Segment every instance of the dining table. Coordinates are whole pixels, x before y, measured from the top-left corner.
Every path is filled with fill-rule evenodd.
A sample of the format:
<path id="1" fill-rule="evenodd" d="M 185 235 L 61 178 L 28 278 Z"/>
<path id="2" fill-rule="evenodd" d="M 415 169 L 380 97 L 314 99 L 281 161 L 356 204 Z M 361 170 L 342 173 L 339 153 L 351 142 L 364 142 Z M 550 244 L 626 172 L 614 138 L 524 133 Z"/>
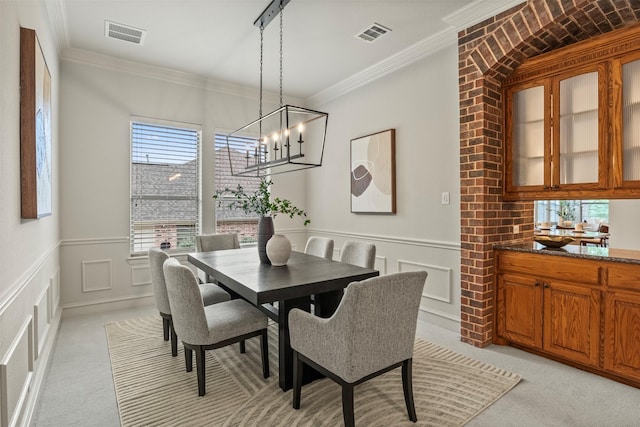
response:
<path id="1" fill-rule="evenodd" d="M 233 298 L 242 298 L 259 308 L 278 324 L 279 386 L 284 391 L 291 389 L 293 384 L 293 351 L 290 345 L 288 315 L 292 309 L 297 308 L 310 312 L 322 317 L 330 317 L 338 306 L 344 289 L 352 282 L 378 276 L 380 271 L 293 251 L 285 266 L 275 266 L 260 262 L 257 249 L 253 247 L 218 251 L 189 253 L 186 259 L 192 264 L 214 278 L 218 284 L 230 292 Z M 303 381 L 308 382 L 317 377 L 317 373 L 305 367 Z"/>

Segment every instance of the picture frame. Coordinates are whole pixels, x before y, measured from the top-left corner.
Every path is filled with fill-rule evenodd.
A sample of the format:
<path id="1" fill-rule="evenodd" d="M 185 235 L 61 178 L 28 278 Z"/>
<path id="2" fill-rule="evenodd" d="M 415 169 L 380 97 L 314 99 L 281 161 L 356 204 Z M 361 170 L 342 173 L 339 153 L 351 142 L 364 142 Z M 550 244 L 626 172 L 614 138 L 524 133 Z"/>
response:
<path id="1" fill-rule="evenodd" d="M 350 140 L 350 174 L 351 196 L 351 213 L 396 214 L 395 129 L 388 129 L 383 131 Z"/>
<path id="2" fill-rule="evenodd" d="M 21 214 L 23 219 L 38 219 L 52 214 L 51 125 L 52 113 L 51 104 L 51 76 L 35 30 L 21 27 L 20 32 L 20 128 L 21 178 Z"/>

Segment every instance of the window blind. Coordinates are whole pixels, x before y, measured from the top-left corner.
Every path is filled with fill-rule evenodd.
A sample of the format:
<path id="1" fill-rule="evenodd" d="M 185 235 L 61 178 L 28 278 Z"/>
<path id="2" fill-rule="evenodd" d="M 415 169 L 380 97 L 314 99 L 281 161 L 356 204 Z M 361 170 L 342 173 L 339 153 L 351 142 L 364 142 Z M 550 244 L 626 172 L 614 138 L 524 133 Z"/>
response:
<path id="1" fill-rule="evenodd" d="M 246 160 L 247 146 L 255 146 L 255 139 L 236 136 L 229 139 L 229 149 L 227 145 L 227 136 L 223 134 L 215 134 L 215 174 L 216 190 L 235 189 L 240 185 L 248 192 L 252 192 L 258 189 L 260 181 L 260 177 L 242 176 L 232 176 L 229 158 L 234 162 L 234 170 L 246 166 Z M 218 233 L 237 233 L 242 243 L 256 242 L 258 217 L 254 214 L 246 214 L 240 209 L 229 209 L 229 203 L 236 198 L 232 197 L 226 197 L 222 195 L 216 204 L 216 228 Z"/>
<path id="2" fill-rule="evenodd" d="M 199 161 L 201 130 L 193 125 L 168 125 L 138 121 L 131 121 L 131 222 L 130 226 L 132 254 L 142 254 L 147 252 L 150 247 L 159 247 L 168 251 L 189 250 L 195 248 L 195 238 L 199 229 Z"/>

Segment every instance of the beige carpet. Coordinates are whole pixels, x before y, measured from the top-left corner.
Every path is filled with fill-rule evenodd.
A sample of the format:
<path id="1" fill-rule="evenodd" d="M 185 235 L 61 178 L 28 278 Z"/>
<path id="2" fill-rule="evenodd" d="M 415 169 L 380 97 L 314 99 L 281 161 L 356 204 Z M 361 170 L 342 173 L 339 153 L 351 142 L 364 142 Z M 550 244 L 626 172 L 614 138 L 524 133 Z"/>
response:
<path id="1" fill-rule="evenodd" d="M 207 395 L 198 397 L 195 364 L 192 373 L 185 372 L 183 350 L 180 345 L 178 357 L 170 357 L 170 343 L 162 340 L 162 323 L 159 317 L 152 316 L 105 324 L 121 424 L 125 426 L 336 426 L 342 425 L 341 391 L 338 385 L 327 379 L 316 381 L 303 387 L 301 409 L 297 411 L 291 408 L 291 392 L 283 392 L 278 388 L 277 329 L 273 324 L 269 332 L 271 377 L 266 380 L 262 378 L 258 337 L 248 340 L 246 354 L 240 354 L 237 345 L 207 352 Z M 474 360 L 417 338 L 415 347 L 413 367 L 414 391 L 418 423 L 408 421 L 403 395 L 399 368 L 355 388 L 355 408 L 356 424 L 360 426 L 462 426 L 520 382 L 520 376 Z"/>

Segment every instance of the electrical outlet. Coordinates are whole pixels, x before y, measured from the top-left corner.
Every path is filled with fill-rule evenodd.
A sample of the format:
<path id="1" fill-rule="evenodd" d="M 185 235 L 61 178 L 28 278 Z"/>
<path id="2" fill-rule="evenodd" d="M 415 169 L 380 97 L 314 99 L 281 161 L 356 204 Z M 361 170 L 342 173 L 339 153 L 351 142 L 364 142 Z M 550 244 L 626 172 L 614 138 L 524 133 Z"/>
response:
<path id="1" fill-rule="evenodd" d="M 513 233 L 516 234 L 520 232 L 519 225 L 514 225 L 513 228 Z"/>
<path id="2" fill-rule="evenodd" d="M 442 192 L 441 199 L 441 204 L 445 205 L 450 203 L 450 193 L 448 192 Z"/>

